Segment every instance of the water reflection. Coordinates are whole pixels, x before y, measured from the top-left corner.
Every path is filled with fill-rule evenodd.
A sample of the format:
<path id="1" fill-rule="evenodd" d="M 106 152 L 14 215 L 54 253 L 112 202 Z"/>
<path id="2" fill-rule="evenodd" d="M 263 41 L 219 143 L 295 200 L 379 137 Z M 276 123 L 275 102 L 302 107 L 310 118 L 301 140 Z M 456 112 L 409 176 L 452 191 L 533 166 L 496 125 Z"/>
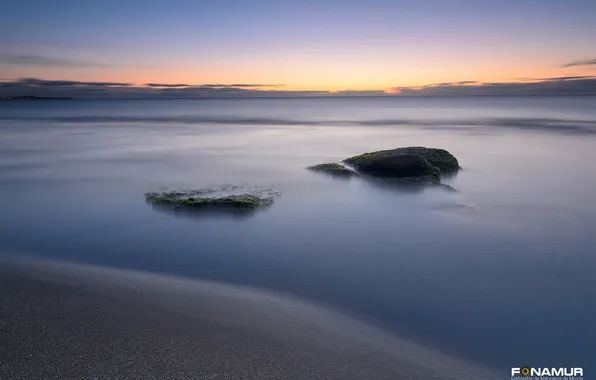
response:
<path id="1" fill-rule="evenodd" d="M 210 219 L 214 218 L 219 219 L 230 219 L 238 221 L 242 221 L 250 219 L 258 213 L 262 212 L 271 207 L 271 205 L 265 205 L 258 209 L 245 211 L 232 208 L 228 208 L 216 207 L 196 209 L 180 207 L 172 207 L 168 205 L 154 203 L 150 200 L 146 200 L 146 203 L 151 206 L 153 210 L 172 216 L 196 220 Z"/>
<path id="2" fill-rule="evenodd" d="M 420 193 L 428 189 L 438 189 L 450 192 L 458 192 L 455 188 L 447 184 L 429 181 L 421 180 L 414 178 L 378 178 L 367 176 L 362 176 L 361 179 L 368 185 L 375 188 L 387 191 L 406 193 Z"/>

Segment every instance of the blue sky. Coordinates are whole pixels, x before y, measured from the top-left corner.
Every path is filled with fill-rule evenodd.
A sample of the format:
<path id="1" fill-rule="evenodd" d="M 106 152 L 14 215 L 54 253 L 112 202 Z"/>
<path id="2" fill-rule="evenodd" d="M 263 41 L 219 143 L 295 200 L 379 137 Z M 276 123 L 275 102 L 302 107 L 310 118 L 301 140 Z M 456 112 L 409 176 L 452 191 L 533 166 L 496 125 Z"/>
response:
<path id="1" fill-rule="evenodd" d="M 583 0 L 553 1 L 429 1 L 333 1 L 112 1 L 51 1 L 3 0 L 0 15 L 0 79 L 7 81 L 30 77 L 57 80 L 129 82 L 134 84 L 153 83 L 186 83 L 191 84 L 228 83 L 281 84 L 292 90 L 383 90 L 400 87 L 415 87 L 435 83 L 467 81 L 490 82 L 507 82 L 530 78 L 594 75 L 596 66 L 590 64 L 561 67 L 567 63 L 579 61 L 586 62 L 596 57 L 596 2 Z"/>

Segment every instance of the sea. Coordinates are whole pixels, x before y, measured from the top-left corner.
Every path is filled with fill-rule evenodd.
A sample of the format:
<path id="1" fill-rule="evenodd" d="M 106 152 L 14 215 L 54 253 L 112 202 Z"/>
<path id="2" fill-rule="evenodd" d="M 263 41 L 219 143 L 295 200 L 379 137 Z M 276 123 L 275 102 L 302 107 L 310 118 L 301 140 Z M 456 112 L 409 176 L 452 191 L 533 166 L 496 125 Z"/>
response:
<path id="1" fill-rule="evenodd" d="M 5 101 L 0 103 L 0 251 L 14 256 L 31 257 L 153 272 L 271 290 L 321 304 L 441 351 L 510 374 L 510 367 L 596 367 L 596 97 L 552 97 L 391 97 Z M 305 169 L 310 165 L 341 160 L 360 153 L 409 146 L 444 148 L 457 157 L 462 170 L 442 180 L 448 187 L 410 188 L 362 178 L 333 178 Z M 247 216 L 167 213 L 146 204 L 144 193 L 167 188 L 184 190 L 232 185 L 275 189 L 279 194 L 271 207 Z"/>

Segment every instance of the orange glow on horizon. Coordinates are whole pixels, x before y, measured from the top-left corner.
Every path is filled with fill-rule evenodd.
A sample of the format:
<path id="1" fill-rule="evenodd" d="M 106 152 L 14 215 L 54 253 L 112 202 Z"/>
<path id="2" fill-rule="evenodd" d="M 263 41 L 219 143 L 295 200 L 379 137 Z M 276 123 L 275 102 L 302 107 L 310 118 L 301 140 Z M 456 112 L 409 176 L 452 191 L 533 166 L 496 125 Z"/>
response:
<path id="1" fill-rule="evenodd" d="M 291 65 L 258 64 L 259 63 L 197 67 L 193 65 L 182 65 L 170 68 L 160 67 L 123 67 L 95 68 L 75 70 L 60 68 L 46 68 L 21 66 L 8 69 L 0 69 L 0 78 L 4 80 L 23 78 L 37 78 L 51 80 L 60 80 L 132 83 L 139 86 L 150 83 L 201 85 L 206 84 L 257 84 L 282 86 L 256 86 L 251 88 L 263 90 L 296 91 L 329 91 L 334 92 L 350 90 L 359 91 L 386 91 L 391 93 L 395 87 L 408 87 L 417 88 L 439 83 L 450 83 L 454 85 L 460 82 L 475 81 L 476 83 L 458 84 L 466 86 L 478 85 L 482 83 L 511 82 L 530 82 L 548 78 L 596 75 L 596 68 L 562 68 L 552 64 L 544 64 L 537 66 L 532 63 L 519 64 L 504 68 L 503 62 L 488 62 L 483 65 L 472 62 L 464 65 L 457 62 L 447 62 L 439 65 L 422 62 L 416 65 L 409 63 L 374 61 L 368 65 L 363 62 L 340 64 L 333 62 L 296 62 Z"/>

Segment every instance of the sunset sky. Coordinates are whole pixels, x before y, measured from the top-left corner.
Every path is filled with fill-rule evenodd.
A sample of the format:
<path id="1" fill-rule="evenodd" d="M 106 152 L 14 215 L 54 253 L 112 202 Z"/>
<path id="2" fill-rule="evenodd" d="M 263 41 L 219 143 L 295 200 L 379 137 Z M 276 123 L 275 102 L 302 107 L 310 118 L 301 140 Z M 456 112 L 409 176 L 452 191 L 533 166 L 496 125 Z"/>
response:
<path id="1" fill-rule="evenodd" d="M 131 1 L 3 0 L 0 13 L 0 80 L 5 82 L 25 78 L 95 82 L 120 82 L 141 85 L 148 83 L 179 84 L 247 84 L 282 85 L 275 89 L 332 91 L 347 90 L 389 90 L 396 87 L 414 87 L 437 83 L 469 81 L 488 82 L 513 82 L 555 77 L 596 75 L 596 0 L 553 0 L 451 1 L 441 0 L 401 1 L 397 0 L 241 1 Z"/>

